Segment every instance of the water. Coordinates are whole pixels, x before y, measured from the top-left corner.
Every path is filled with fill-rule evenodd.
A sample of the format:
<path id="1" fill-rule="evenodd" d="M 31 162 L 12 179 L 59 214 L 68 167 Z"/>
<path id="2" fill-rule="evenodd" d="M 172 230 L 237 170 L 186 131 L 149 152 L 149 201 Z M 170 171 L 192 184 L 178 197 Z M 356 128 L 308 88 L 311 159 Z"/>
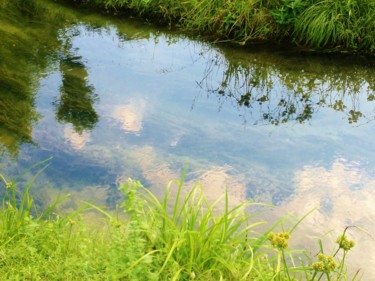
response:
<path id="1" fill-rule="evenodd" d="M 374 234 L 375 169 L 374 131 L 375 68 L 373 59 L 357 57 L 307 54 L 261 46 L 242 48 L 212 45 L 133 21 L 106 18 L 87 14 L 78 14 L 62 7 L 44 3 L 44 9 L 30 7 L 20 12 L 3 5 L 0 24 L 0 173 L 11 179 L 39 161 L 53 157 L 47 170 L 40 175 L 34 187 L 34 196 L 42 202 L 49 202 L 59 193 L 73 193 L 72 199 L 65 206 L 72 209 L 83 199 L 112 207 L 123 198 L 116 186 L 130 177 L 140 180 L 160 195 L 169 181 L 179 177 L 188 162 L 187 185 L 202 180 L 208 197 L 213 200 L 228 188 L 232 205 L 247 199 L 276 204 L 275 210 L 263 215 L 271 221 L 283 214 L 292 213 L 300 217 L 320 205 L 300 226 L 294 238 L 295 244 L 314 249 L 317 237 L 332 241 L 346 226 L 354 225 Z M 375 260 L 370 254 L 375 248 L 374 240 L 366 233 L 353 228 L 349 232 L 359 243 L 350 256 L 352 269 L 363 268 L 366 281 L 374 274 Z M 36 168 L 19 179 L 21 183 L 37 172 Z"/>

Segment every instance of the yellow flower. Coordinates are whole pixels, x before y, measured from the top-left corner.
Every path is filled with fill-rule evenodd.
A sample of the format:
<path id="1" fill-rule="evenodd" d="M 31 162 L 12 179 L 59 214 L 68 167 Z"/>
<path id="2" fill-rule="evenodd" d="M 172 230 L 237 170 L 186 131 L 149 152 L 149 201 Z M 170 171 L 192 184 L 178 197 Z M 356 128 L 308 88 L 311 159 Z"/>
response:
<path id="1" fill-rule="evenodd" d="M 317 271 L 328 273 L 336 269 L 337 268 L 337 264 L 332 256 L 327 256 L 322 253 L 319 253 L 318 256 L 318 262 L 316 262 L 312 264 L 312 268 Z"/>
<path id="2" fill-rule="evenodd" d="M 337 238 L 336 243 L 339 244 L 339 248 L 343 249 L 344 251 L 348 251 L 355 246 L 355 242 L 353 240 L 349 240 L 347 236 L 344 233 Z"/>
<path id="3" fill-rule="evenodd" d="M 9 189 L 13 189 L 15 185 L 15 183 L 13 182 L 7 182 L 6 184 L 6 188 Z"/>
<path id="4" fill-rule="evenodd" d="M 279 250 L 286 249 L 288 246 L 288 240 L 290 237 L 290 233 L 288 232 L 281 232 L 276 234 L 272 232 L 270 232 L 268 236 L 269 241 L 270 239 L 271 245 L 275 248 L 281 249 Z"/>
<path id="5" fill-rule="evenodd" d="M 273 240 L 276 236 L 277 235 L 273 232 L 270 232 L 268 235 L 268 239 L 271 240 Z"/>
<path id="6" fill-rule="evenodd" d="M 324 263 L 322 262 L 316 262 L 312 264 L 313 269 L 317 271 L 323 272 L 325 268 L 324 265 Z"/>

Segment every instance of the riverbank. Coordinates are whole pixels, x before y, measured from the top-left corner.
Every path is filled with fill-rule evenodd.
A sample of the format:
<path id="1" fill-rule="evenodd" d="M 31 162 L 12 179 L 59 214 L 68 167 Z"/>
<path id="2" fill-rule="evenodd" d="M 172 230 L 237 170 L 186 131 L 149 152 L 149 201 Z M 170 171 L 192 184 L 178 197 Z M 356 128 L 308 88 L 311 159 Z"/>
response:
<path id="1" fill-rule="evenodd" d="M 183 188 L 183 177 L 166 189 L 166 194 L 161 201 L 139 182 L 130 180 L 118 188 L 124 192 L 126 200 L 120 205 L 117 213 L 113 214 L 89 203 L 67 215 L 57 215 L 55 209 L 67 196 L 60 197 L 48 208 L 42 212 L 37 212 L 29 192 L 33 178 L 26 187 L 22 187 L 0 175 L 0 186 L 5 193 L 0 211 L 0 238 L 1 248 L 0 275 L 7 280 L 184 280 L 319 280 L 323 277 L 329 280 L 347 280 L 345 257 L 354 244 L 346 235 L 346 230 L 338 237 L 336 249 L 329 251 L 320 243 L 321 252 L 317 255 L 289 249 L 289 240 L 293 240 L 293 233 L 303 218 L 286 230 L 283 219 L 259 233 L 259 226 L 267 223 L 258 219 L 256 214 L 250 214 L 246 212 L 247 207 L 260 204 L 245 202 L 231 209 L 228 205 L 228 194 L 224 194 L 221 201 L 208 202 L 204 194 L 202 185 L 197 184 L 187 193 Z M 95 221 L 90 226 L 84 218 L 89 210 L 98 212 Z M 218 213 L 215 207 L 220 204 L 226 206 L 222 212 Z M 126 216 L 120 214 L 121 209 Z"/>
<path id="2" fill-rule="evenodd" d="M 347 130 L 330 115 L 320 120 L 323 125 L 308 130 L 296 125 L 291 133 L 286 126 L 264 130 L 258 127 L 247 131 L 231 115 L 237 116 L 237 111 L 229 110 L 225 116 L 200 114 L 195 102 L 193 114 L 190 102 L 199 100 L 196 81 L 201 81 L 203 71 L 190 76 L 202 55 L 200 70 L 206 66 L 213 66 L 208 73 L 218 72 L 219 76 L 210 75 L 208 81 L 219 81 L 219 91 L 210 91 L 211 101 L 200 105 L 204 113 L 217 111 L 216 98 L 233 92 L 238 100 L 253 111 L 252 104 L 282 98 L 281 108 L 267 115 L 268 122 L 275 122 L 274 115 L 289 118 L 301 109 L 307 121 L 322 104 L 358 116 L 356 109 L 366 107 L 361 96 L 373 100 L 372 92 L 361 90 L 371 85 L 372 69 L 348 68 L 345 72 L 331 61 L 321 65 L 295 60 L 286 66 L 266 59 L 273 53 L 246 57 L 246 52 L 238 52 L 231 62 L 223 50 L 214 50 L 198 42 L 183 42 L 177 37 L 120 24 L 105 17 L 92 21 L 44 1 L 37 1 L 47 5 L 2 11 L 2 59 L 1 115 L 2 124 L 0 173 L 10 176 L 0 180 L 3 204 L 0 208 L 1 277 L 6 280 L 263 280 L 317 279 L 328 273 L 335 280 L 345 276 L 343 256 L 335 255 L 336 247 L 324 246 L 325 256 L 316 257 L 318 249 L 310 252 L 290 250 L 294 241 L 303 240 L 300 248 L 308 249 L 308 237 L 319 237 L 329 231 L 336 238 L 347 224 L 371 227 L 373 192 L 372 160 L 371 126 L 357 134 Z M 229 210 L 225 198 L 217 204 L 224 212 L 213 214 L 212 202 L 207 205 L 200 191 L 216 195 L 227 188 L 243 201 L 247 198 L 270 198 L 275 205 L 283 199 L 286 204 L 274 213 L 285 214 L 297 209 L 300 215 L 308 213 L 318 202 L 323 204 L 317 216 L 310 220 L 308 230 L 301 234 L 302 225 L 280 223 L 257 228 L 264 221 L 253 212 L 244 212 L 245 205 Z M 40 196 L 43 203 L 49 202 L 51 185 L 63 193 L 68 191 L 79 195 L 71 196 L 93 202 L 98 189 L 102 204 L 115 208 L 119 198 L 128 200 L 120 205 L 118 215 L 89 204 L 83 209 L 69 203 L 72 213 L 65 216 L 52 207 L 40 212 L 35 209 L 34 200 Z M 132 181 L 117 190 L 117 183 L 129 177 L 138 178 L 164 193 L 168 179 L 176 178 L 187 160 L 192 168 L 187 176 L 186 184 L 201 180 L 205 187 L 196 186 L 195 193 L 181 195 L 181 200 L 174 200 L 179 187 L 170 189 L 171 197 L 159 201 L 138 183 Z M 23 185 L 31 176 L 22 172 L 19 183 L 9 180 L 31 163 L 50 156 L 54 158 L 42 181 L 36 181 L 34 199 L 29 196 L 27 191 L 31 184 Z M 372 243 L 356 238 L 363 246 L 357 248 L 359 267 L 366 268 L 363 252 L 370 252 Z M 177 52 L 187 45 L 200 57 L 183 59 L 185 52 Z M 216 71 L 217 60 L 207 60 L 217 56 L 228 71 Z M 10 5 L 28 4 L 32 1 L 9 1 Z M 308 64 L 301 79 L 302 64 Z M 276 181 L 280 173 L 287 181 Z M 352 100 L 353 108 L 347 106 L 346 100 Z M 229 83 L 236 91 L 225 89 Z M 273 88 L 272 83 L 286 86 Z M 8 158 L 7 148 L 14 156 Z M 254 92 L 241 91 L 252 88 Z M 196 194 L 196 200 L 188 200 Z M 357 164 L 366 161 L 366 166 Z"/>
<path id="3" fill-rule="evenodd" d="M 375 46 L 374 22 L 375 14 L 375 0 L 331 1 L 305 0 L 269 0 L 249 1 L 237 0 L 233 1 L 221 0 L 205 0 L 199 1 L 193 0 L 181 1 L 159 0 L 148 1 L 136 0 L 72 0 L 66 1 L 54 0 L 97 9 L 103 12 L 124 16 L 135 15 L 152 21 L 152 22 L 176 27 L 185 32 L 205 36 L 212 41 L 231 42 L 242 45 L 246 45 L 256 42 L 271 42 L 281 44 L 291 44 L 301 49 L 306 49 L 318 51 L 361 53 L 370 55 L 374 54 Z"/>

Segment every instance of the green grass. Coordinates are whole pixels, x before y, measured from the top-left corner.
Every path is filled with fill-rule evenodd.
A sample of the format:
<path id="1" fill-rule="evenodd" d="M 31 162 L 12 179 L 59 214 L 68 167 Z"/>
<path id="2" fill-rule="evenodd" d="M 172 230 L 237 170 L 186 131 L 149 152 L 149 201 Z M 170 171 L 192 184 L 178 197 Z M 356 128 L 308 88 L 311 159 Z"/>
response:
<path id="1" fill-rule="evenodd" d="M 321 252 L 316 261 L 304 252 L 288 249 L 288 241 L 293 238 L 294 231 L 302 219 L 290 229 L 276 233 L 276 228 L 282 228 L 283 219 L 259 234 L 258 227 L 266 223 L 253 214 L 247 214 L 247 207 L 256 204 L 249 201 L 230 209 L 228 205 L 228 195 L 225 194 L 215 202 L 208 202 L 199 183 L 186 193 L 183 186 L 183 177 L 166 188 L 165 197 L 160 200 L 139 182 L 129 179 L 127 183 L 119 187 L 124 193 L 126 199 L 119 208 L 124 211 L 125 217 L 118 212 L 114 216 L 103 209 L 88 203 L 86 207 L 64 216 L 55 213 L 55 207 L 67 196 L 58 198 L 55 203 L 44 211 L 38 212 L 29 194 L 29 190 L 34 181 L 35 177 L 23 188 L 1 176 L 5 192 L 0 210 L 0 276 L 6 280 L 323 280 L 347 280 L 345 257 L 354 244 L 346 235 L 347 228 L 339 238 L 337 249 L 329 254 L 325 253 L 321 243 Z M 98 226 L 88 224 L 81 219 L 88 209 L 94 210 L 105 218 L 105 223 Z M 218 204 L 224 205 L 224 210 L 219 212 Z M 338 253 L 344 253 L 340 260 Z"/>
<path id="2" fill-rule="evenodd" d="M 344 47 L 348 49 L 359 50 L 364 49 L 370 51 L 374 51 L 375 45 L 375 37 L 373 37 L 375 9 L 375 0 L 323 0 L 321 1 L 315 1 L 302 12 L 298 17 L 295 27 L 295 35 L 299 40 L 304 42 L 308 45 L 319 47 Z"/>
<path id="3" fill-rule="evenodd" d="M 257 41 L 289 42 L 301 47 L 319 50 L 360 52 L 370 54 L 375 50 L 374 18 L 375 14 L 375 0 L 232 0 L 188 0 L 182 1 L 168 0 L 56 0 L 54 1 L 78 3 L 110 12 L 136 15 L 147 18 L 159 23 L 165 23 L 176 26 L 186 32 L 204 35 L 215 41 L 228 41 L 240 43 L 241 45 Z"/>

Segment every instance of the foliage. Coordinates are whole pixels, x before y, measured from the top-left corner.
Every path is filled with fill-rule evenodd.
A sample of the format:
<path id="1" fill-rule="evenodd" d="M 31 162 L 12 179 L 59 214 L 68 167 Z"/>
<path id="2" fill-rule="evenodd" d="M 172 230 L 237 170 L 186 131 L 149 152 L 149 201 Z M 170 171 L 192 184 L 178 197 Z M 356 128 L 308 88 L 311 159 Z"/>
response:
<path id="1" fill-rule="evenodd" d="M 46 211 L 38 213 L 34 210 L 34 203 L 28 192 L 36 176 L 30 180 L 22 194 L 15 181 L 7 181 L 4 176 L 0 176 L 6 191 L 0 211 L 0 241 L 1 245 L 0 258 L 0 275 L 7 280 L 300 280 L 301 276 L 308 280 L 320 280 L 324 274 L 328 280 L 341 280 L 347 278 L 345 270 L 345 255 L 355 244 L 346 236 L 347 228 L 337 241 L 339 246 L 336 252 L 330 255 L 325 255 L 321 244 L 321 251 L 316 262 L 305 253 L 300 265 L 295 264 L 298 252 L 288 249 L 288 241 L 303 218 L 288 231 L 274 233 L 273 230 L 284 221 L 280 221 L 262 233 L 257 232 L 257 226 L 264 223 L 246 212 L 246 208 L 256 203 L 246 202 L 231 209 L 228 205 L 228 193 L 212 203 L 208 202 L 204 195 L 202 186 L 198 183 L 190 190 L 183 189 L 183 177 L 177 183 L 177 190 L 172 199 L 172 182 L 167 188 L 167 192 L 161 201 L 138 181 L 130 180 L 119 188 L 125 192 L 126 199 L 121 205 L 127 217 L 123 220 L 119 214 L 112 215 L 101 208 L 88 203 L 86 207 L 64 216 L 57 215 L 53 209 L 68 196 L 58 198 Z M 105 227 L 90 227 L 81 219 L 88 208 L 96 210 L 107 217 Z M 217 206 L 224 203 L 224 212 L 218 213 Z M 340 250 L 344 250 L 344 256 L 340 261 L 337 254 Z"/>
<path id="2" fill-rule="evenodd" d="M 121 11 L 125 11 L 160 22 L 164 22 L 178 26 L 185 31 L 198 33 L 206 35 L 217 40 L 225 40 L 234 41 L 242 44 L 262 40 L 270 40 L 293 41 L 311 48 L 323 48 L 343 50 L 360 51 L 367 53 L 373 53 L 375 46 L 374 26 L 375 0 L 252 0 L 248 1 L 242 0 L 200 0 L 173 1 L 167 0 L 70 0 L 70 2 L 82 4 L 117 13 Z"/>
<path id="3" fill-rule="evenodd" d="M 300 15 L 296 21 L 295 32 L 296 37 L 299 41 L 304 42 L 308 45 L 316 47 L 335 47 L 339 48 L 343 47 L 348 49 L 373 51 L 375 47 L 375 38 L 372 32 L 374 25 L 373 19 L 375 15 L 375 0 L 324 0 L 322 1 L 313 1 Z"/>
<path id="4" fill-rule="evenodd" d="M 192 1 L 191 5 L 192 7 L 186 14 L 182 15 L 180 23 L 185 30 L 194 30 L 210 34 L 222 39 L 231 39 L 243 44 L 250 40 L 272 39 L 274 35 L 275 29 L 272 18 L 264 5 L 263 1 L 246 1 L 204 0 L 202 1 Z"/>
<path id="5" fill-rule="evenodd" d="M 300 0 L 282 0 L 280 6 L 276 9 L 272 13 L 277 23 L 281 24 L 282 25 L 288 25 L 292 23 L 296 20 L 297 17 L 306 6 L 306 1 Z"/>
<path id="6" fill-rule="evenodd" d="M 273 17 L 276 23 L 279 27 L 280 37 L 290 37 L 294 29 L 295 24 L 298 19 L 300 15 L 306 8 L 309 2 L 305 0 L 280 0 L 280 5 L 271 10 L 271 14 Z"/>

